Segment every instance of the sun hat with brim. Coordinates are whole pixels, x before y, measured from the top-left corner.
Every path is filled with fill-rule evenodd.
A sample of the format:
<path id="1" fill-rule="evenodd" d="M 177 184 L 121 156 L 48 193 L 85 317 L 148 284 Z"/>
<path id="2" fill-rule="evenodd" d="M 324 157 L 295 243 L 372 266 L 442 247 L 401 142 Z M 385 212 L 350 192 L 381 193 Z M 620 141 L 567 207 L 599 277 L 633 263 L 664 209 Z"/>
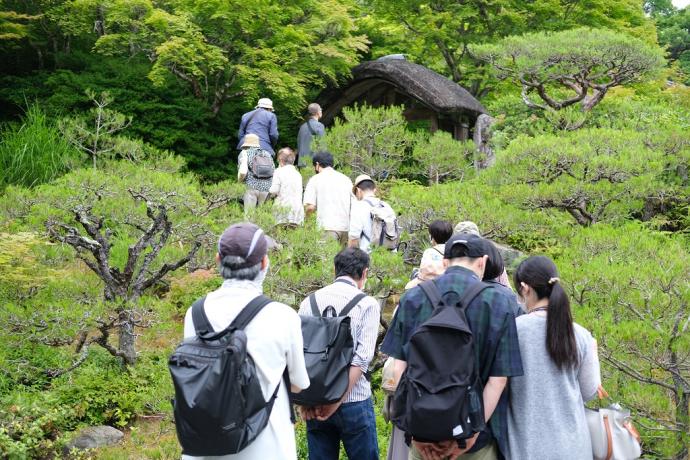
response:
<path id="1" fill-rule="evenodd" d="M 243 141 L 241 148 L 245 148 L 254 147 L 259 148 L 261 147 L 260 142 L 258 135 L 254 134 L 246 134 Z"/>
<path id="2" fill-rule="evenodd" d="M 352 191 L 354 195 L 356 193 L 356 189 L 359 184 L 365 181 L 370 181 L 375 184 L 374 180 L 368 175 L 364 174 L 360 174 L 355 180 L 353 184 L 353 188 Z"/>
<path id="3" fill-rule="evenodd" d="M 273 110 L 273 104 L 271 99 L 267 98 L 260 98 L 257 103 L 256 108 L 262 108 L 266 109 Z"/>
<path id="4" fill-rule="evenodd" d="M 245 222 L 232 225 L 226 229 L 220 237 L 218 243 L 218 253 L 221 259 L 228 256 L 237 256 L 245 261 L 233 265 L 237 269 L 252 267 L 260 263 L 263 258 L 267 253 L 269 248 L 269 242 L 267 237 L 261 228 L 252 223 Z"/>

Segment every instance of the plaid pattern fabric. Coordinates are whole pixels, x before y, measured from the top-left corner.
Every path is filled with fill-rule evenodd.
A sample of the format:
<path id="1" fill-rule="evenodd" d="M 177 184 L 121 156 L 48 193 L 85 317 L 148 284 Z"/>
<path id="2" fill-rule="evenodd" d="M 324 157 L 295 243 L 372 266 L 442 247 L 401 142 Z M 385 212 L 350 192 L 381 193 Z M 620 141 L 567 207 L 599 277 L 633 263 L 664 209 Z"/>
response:
<path id="1" fill-rule="evenodd" d="M 485 290 L 467 307 L 466 316 L 474 337 L 475 349 L 481 379 L 485 385 L 490 376 L 503 376 L 510 377 L 523 375 L 519 346 L 514 314 L 517 309 L 515 299 L 498 289 L 490 288 Z M 382 352 L 397 359 L 406 360 L 409 341 L 414 331 L 432 315 L 433 307 L 421 288 L 415 287 L 404 294 L 381 346 Z M 446 305 L 454 305 L 459 301 L 468 286 L 479 281 L 478 277 L 471 271 L 463 267 L 451 266 L 435 281 Z M 489 422 L 490 431 L 481 434 L 475 445 L 474 451 L 487 445 L 493 436 L 496 440 L 503 455 L 507 452 L 507 394 L 505 390 Z"/>

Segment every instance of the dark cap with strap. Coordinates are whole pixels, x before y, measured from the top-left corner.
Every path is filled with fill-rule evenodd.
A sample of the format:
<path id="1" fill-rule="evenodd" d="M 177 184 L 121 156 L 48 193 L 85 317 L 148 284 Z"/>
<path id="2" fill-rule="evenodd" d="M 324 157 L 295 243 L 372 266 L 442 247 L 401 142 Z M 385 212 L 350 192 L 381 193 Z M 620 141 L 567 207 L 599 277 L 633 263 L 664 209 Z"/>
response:
<path id="1" fill-rule="evenodd" d="M 245 261 L 234 265 L 234 269 L 239 269 L 251 267 L 257 265 L 267 253 L 269 245 L 268 239 L 261 228 L 252 223 L 246 222 L 230 226 L 225 230 L 219 239 L 218 246 L 218 253 L 221 259 L 227 256 L 238 256 Z"/>

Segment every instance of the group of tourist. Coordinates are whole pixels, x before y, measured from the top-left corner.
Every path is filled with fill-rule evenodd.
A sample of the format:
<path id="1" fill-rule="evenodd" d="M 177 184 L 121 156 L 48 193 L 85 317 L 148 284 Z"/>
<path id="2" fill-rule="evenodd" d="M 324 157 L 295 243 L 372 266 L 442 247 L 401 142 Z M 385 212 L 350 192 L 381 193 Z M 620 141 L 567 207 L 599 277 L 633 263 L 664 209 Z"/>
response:
<path id="1" fill-rule="evenodd" d="M 289 147 L 280 148 L 277 153 L 278 168 L 272 169 L 268 163 L 274 154 L 273 147 L 278 140 L 277 122 L 270 99 L 261 98 L 254 110 L 243 115 L 239 132 L 238 180 L 246 184 L 246 190 L 243 198 L 245 213 L 273 198 L 277 225 L 298 226 L 303 224 L 305 215 L 316 213 L 317 224 L 326 236 L 343 244 L 369 251 L 372 235 L 371 208 L 380 204 L 380 200 L 376 197 L 376 185 L 374 180 L 366 175 L 359 175 L 354 183 L 349 177 L 334 169 L 333 155 L 326 151 L 312 152 L 311 146 L 315 136 L 323 136 L 325 127 L 318 121 L 322 115 L 322 108 L 316 102 L 308 105 L 309 118 L 299 128 L 297 153 Z M 311 161 L 315 173 L 303 189 L 302 176 L 295 165 L 298 157 L 302 167 Z M 264 164 L 270 173 L 262 174 Z"/>
<path id="2" fill-rule="evenodd" d="M 479 409 L 476 430 L 463 436 L 464 419 L 450 434 L 433 433 L 436 423 L 427 423 L 425 429 L 434 436 L 417 437 L 413 423 L 396 423 L 388 449 L 388 459 L 525 459 L 592 459 L 592 452 L 583 403 L 595 397 L 601 381 L 595 341 L 587 330 L 573 322 L 569 301 L 554 263 L 545 256 L 529 256 L 516 268 L 511 288 L 501 254 L 493 243 L 481 236 L 475 223 L 435 221 L 429 225 L 430 244 L 398 304 L 379 350 L 389 357 L 393 386 L 404 385 L 421 393 L 429 390 L 410 381 L 423 370 L 433 380 L 460 359 L 472 359 L 478 382 Z M 307 370 L 300 316 L 338 314 L 346 308 L 354 352 L 349 363 L 349 383 L 343 397 L 332 403 L 297 407 L 306 427 L 309 460 L 337 460 L 341 444 L 350 460 L 372 460 L 380 458 L 369 370 L 375 355 L 381 315 L 380 302 L 364 293 L 370 266 L 371 207 L 378 202 L 375 181 L 364 175 L 354 181 L 333 169 L 333 156 L 319 151 L 311 158 L 316 172 L 306 186 L 303 199 L 296 198 L 302 191 L 293 150 L 286 148 L 278 150 L 279 166 L 268 183 L 251 177 L 251 165 L 259 150 L 271 152 L 277 138 L 277 127 L 270 100 L 262 99 L 256 107 L 267 112 L 242 116 L 240 147 L 244 149 L 238 173 L 248 180 L 244 206 L 262 203 L 270 193 L 279 197 L 286 223 L 300 225 L 306 215 L 315 212 L 320 230 L 346 247 L 334 257 L 334 281 L 301 301 L 298 310 L 279 302 L 270 301 L 245 328 L 247 349 L 255 365 L 264 399 L 273 403 L 267 425 L 250 444 L 235 454 L 220 456 L 182 456 L 187 459 L 296 459 L 296 446 L 289 395 L 309 388 L 311 376 Z M 220 237 L 216 254 L 223 286 L 207 295 L 202 306 L 214 331 L 223 331 L 262 290 L 262 284 L 268 274 L 270 241 L 261 228 L 248 222 L 229 226 Z M 444 309 L 459 310 L 471 336 L 473 355 L 465 358 L 456 350 L 420 358 L 419 346 L 432 335 L 419 336 L 432 319 L 440 322 Z M 393 421 L 415 421 L 417 406 L 393 407 Z M 310 135 L 319 132 L 320 107 L 309 105 L 314 125 L 305 127 Z M 191 307 L 185 317 L 185 339 L 197 336 Z M 443 407 L 446 412 L 460 411 L 461 407 Z M 437 299 L 430 297 L 430 288 L 439 294 Z M 260 123 L 267 128 L 261 133 L 256 127 Z M 467 300 L 468 291 L 479 292 Z"/>

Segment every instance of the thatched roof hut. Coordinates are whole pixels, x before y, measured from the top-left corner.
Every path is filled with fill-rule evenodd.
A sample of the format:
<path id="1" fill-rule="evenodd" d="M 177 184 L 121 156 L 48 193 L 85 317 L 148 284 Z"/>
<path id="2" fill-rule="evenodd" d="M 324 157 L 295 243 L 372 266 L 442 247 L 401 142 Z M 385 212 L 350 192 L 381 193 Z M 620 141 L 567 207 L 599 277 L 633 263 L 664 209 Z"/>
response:
<path id="1" fill-rule="evenodd" d="M 466 89 L 443 76 L 425 67 L 408 61 L 398 54 L 363 63 L 352 69 L 352 79 L 343 87 L 326 89 L 317 99 L 323 108 L 323 122 L 328 125 L 341 113 L 343 107 L 365 103 L 371 106 L 403 105 L 406 109 L 404 113 L 409 122 L 418 123 L 432 131 L 440 129 L 451 133 L 457 139 L 471 139 L 470 131 L 474 126 L 477 117 L 487 111 Z"/>

